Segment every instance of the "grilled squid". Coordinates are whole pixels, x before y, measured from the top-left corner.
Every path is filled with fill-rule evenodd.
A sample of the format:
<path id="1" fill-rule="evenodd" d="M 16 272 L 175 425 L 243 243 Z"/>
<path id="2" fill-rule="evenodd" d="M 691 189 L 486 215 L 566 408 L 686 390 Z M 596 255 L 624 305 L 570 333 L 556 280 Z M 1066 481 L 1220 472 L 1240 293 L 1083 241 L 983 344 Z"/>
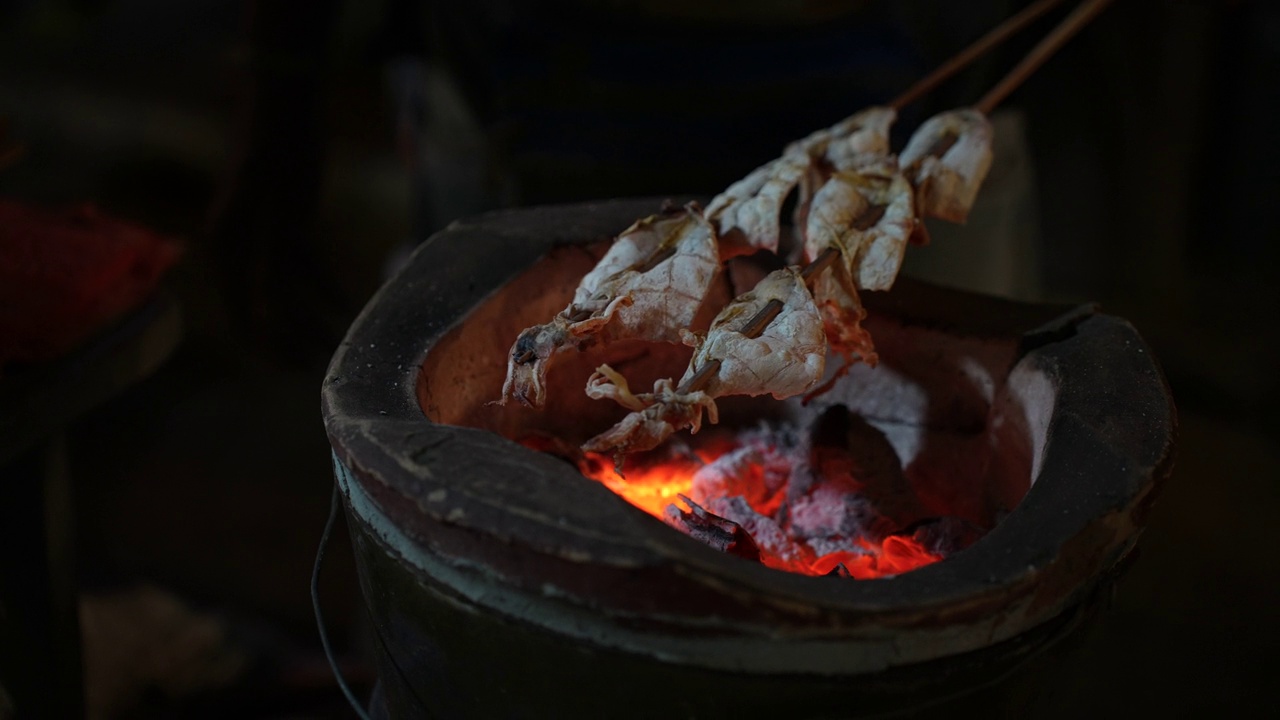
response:
<path id="1" fill-rule="evenodd" d="M 616 400 L 634 411 L 622 423 L 588 442 L 585 449 L 631 451 L 652 448 L 681 428 L 698 428 L 704 411 L 715 421 L 715 398 L 732 394 L 771 394 L 780 399 L 804 392 L 820 378 L 828 345 L 849 364 L 858 358 L 873 364 L 877 358 L 869 334 L 860 326 L 865 316 L 859 290 L 887 290 L 895 282 L 908 242 L 926 238 L 921 216 L 964 222 L 991 163 L 992 128 L 983 113 L 959 109 L 934 116 L 918 129 L 898 159 L 889 152 L 889 131 L 897 115 L 892 108 L 872 107 L 787 146 L 782 156 L 757 169 L 713 199 L 704 214 L 696 205 L 643 219 L 621 234 L 599 264 L 583 278 L 570 305 L 545 324 L 525 329 L 511 349 L 501 403 L 513 398 L 537 408 L 545 403 L 546 372 L 557 354 L 623 338 L 668 342 L 684 341 L 696 347 L 693 364 L 680 383 L 660 381 L 651 393 L 632 394 L 623 378 L 604 366 L 589 381 L 587 395 Z M 796 187 L 800 190 L 794 219 L 807 260 L 838 258 L 830 271 L 779 270 L 725 308 L 705 337 L 694 337 L 688 330 L 719 268 L 720 258 L 757 250 L 779 251 L 781 208 Z M 733 325 L 772 301 L 783 313 L 750 331 Z M 712 374 L 694 378 L 694 368 Z"/>
<path id="2" fill-rule="evenodd" d="M 580 282 L 572 302 L 548 323 L 526 329 L 517 338 L 510 351 L 501 404 L 513 398 L 528 406 L 544 406 L 547 368 L 558 354 L 622 338 L 630 338 L 677 343 L 692 321 L 720 267 L 715 230 L 694 203 L 680 210 L 642 219 L 620 234 L 604 257 Z"/>
<path id="3" fill-rule="evenodd" d="M 957 223 L 965 222 L 992 161 L 993 130 L 984 113 L 968 108 L 941 113 L 929 119 L 917 129 L 900 155 L 900 162 L 905 174 L 915 188 L 919 212 L 923 216 L 935 217 Z"/>
<path id="4" fill-rule="evenodd" d="M 814 386 L 823 375 L 826 353 L 826 340 L 820 313 L 797 267 L 779 269 L 762 279 L 753 290 L 739 296 L 721 311 L 704 337 L 686 332 L 686 341 L 695 348 L 692 360 L 678 386 L 669 379 L 658 380 L 653 393 L 632 394 L 621 376 L 605 365 L 588 381 L 587 394 L 593 398 L 611 398 L 633 412 L 616 425 L 585 443 L 583 450 L 620 454 L 652 449 L 680 430 L 691 427 L 695 433 L 700 427 L 704 408 L 712 424 L 718 421 L 715 398 L 730 395 L 771 395 L 779 400 L 803 393 Z M 760 318 L 776 307 L 778 312 L 771 320 Z"/>
<path id="5" fill-rule="evenodd" d="M 725 255 L 749 253 L 759 249 L 777 253 L 780 235 L 780 215 L 786 198 L 809 170 L 811 159 L 804 151 L 788 153 L 758 168 L 714 198 L 708 206 L 708 216 L 717 222 L 721 237 L 725 240 Z"/>
<path id="6" fill-rule="evenodd" d="M 716 223 L 723 242 L 722 254 L 728 255 L 763 250 L 776 253 L 779 245 L 781 212 L 786 198 L 798 186 L 800 190 L 797 214 L 803 215 L 807 202 L 832 168 L 845 166 L 856 158 L 887 154 L 889 149 L 889 129 L 897 114 L 890 108 L 872 107 L 864 110 L 828 128 L 814 132 L 805 138 L 788 145 L 780 157 L 758 168 L 714 198 L 707 207 L 707 216 Z"/>
<path id="7" fill-rule="evenodd" d="M 613 452 L 616 462 L 625 454 L 655 448 L 676 432 L 689 427 L 695 433 L 700 430 L 704 409 L 712 424 L 718 423 L 718 411 L 712 396 L 703 390 L 681 391 L 669 377 L 656 381 L 652 393 L 632 393 L 625 378 L 607 365 L 602 365 L 588 381 L 585 393 L 594 399 L 611 399 L 633 411 L 616 425 L 591 439 L 582 446 L 584 450 L 598 452 Z"/>
<path id="8" fill-rule="evenodd" d="M 810 152 L 817 158 L 799 184 L 799 193 L 793 223 L 797 228 L 804 228 L 815 195 L 837 171 L 855 171 L 865 166 L 879 163 L 890 157 L 889 134 L 897 112 L 887 107 L 872 107 L 859 112 L 834 126 L 814 133 L 798 143 L 810 147 Z"/>
<path id="9" fill-rule="evenodd" d="M 806 258 L 815 258 L 830 246 L 838 249 L 842 257 L 836 271 L 846 276 L 860 289 L 888 290 L 897 277 L 908 242 L 921 226 L 915 212 L 912 187 L 899 171 L 892 157 L 885 156 L 859 169 L 836 171 L 814 196 L 804 230 Z"/>

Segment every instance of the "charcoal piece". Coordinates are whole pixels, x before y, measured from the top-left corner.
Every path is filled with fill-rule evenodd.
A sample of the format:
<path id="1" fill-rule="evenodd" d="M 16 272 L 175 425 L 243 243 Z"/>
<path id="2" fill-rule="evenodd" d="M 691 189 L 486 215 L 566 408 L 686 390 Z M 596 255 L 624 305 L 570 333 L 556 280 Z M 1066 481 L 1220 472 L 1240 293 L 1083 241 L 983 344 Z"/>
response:
<path id="1" fill-rule="evenodd" d="M 674 504 L 668 505 L 664 514 L 664 520 L 670 525 L 705 544 L 727 554 L 759 562 L 760 558 L 760 549 L 747 531 L 737 523 L 708 511 L 684 495 L 678 497 L 689 507 L 688 511 L 682 510 Z"/>
<path id="2" fill-rule="evenodd" d="M 771 516 L 784 500 L 794 477 L 808 474 L 808 447 L 799 433 L 789 426 L 775 428 L 766 427 L 743 433 L 738 439 L 740 446 L 699 470 L 693 477 L 692 496 L 700 502 L 708 503 L 716 499 L 742 495 L 754 509 Z"/>
<path id="3" fill-rule="evenodd" d="M 807 488 L 793 485 L 791 498 L 795 500 L 822 487 L 835 486 L 845 493 L 859 495 L 869 501 L 874 512 L 867 513 L 863 508 L 851 508 L 851 517 L 861 515 L 863 528 L 877 539 L 898 531 L 921 518 L 923 510 L 913 489 L 907 480 L 899 458 L 884 433 L 843 406 L 833 406 L 824 412 L 811 426 L 811 446 L 810 463 L 814 479 Z"/>
<path id="4" fill-rule="evenodd" d="M 830 572 L 826 573 L 825 577 L 831 577 L 852 578 L 853 576 L 843 562 L 840 562 L 835 565 Z"/>
<path id="5" fill-rule="evenodd" d="M 747 531 L 764 554 L 773 556 L 786 563 L 797 563 L 806 561 L 804 549 L 771 518 L 758 512 L 741 496 L 716 499 L 709 504 L 712 511 L 738 524 Z"/>
<path id="6" fill-rule="evenodd" d="M 824 447 L 845 447 L 853 414 L 844 405 L 833 405 L 822 412 L 810 427 L 810 443 L 815 450 Z"/>
<path id="7" fill-rule="evenodd" d="M 904 529 L 902 534 L 907 535 L 931 553 L 945 557 L 969 547 L 987 532 L 982 528 L 966 520 L 952 516 L 945 516 L 921 520 Z"/>

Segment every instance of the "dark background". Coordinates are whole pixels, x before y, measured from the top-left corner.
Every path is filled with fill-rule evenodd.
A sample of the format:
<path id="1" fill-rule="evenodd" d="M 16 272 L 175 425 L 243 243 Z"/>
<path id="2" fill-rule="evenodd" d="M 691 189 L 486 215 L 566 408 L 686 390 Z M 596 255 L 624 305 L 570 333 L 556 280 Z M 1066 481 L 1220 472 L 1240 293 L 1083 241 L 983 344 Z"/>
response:
<path id="1" fill-rule="evenodd" d="M 1009 1 L 730 2 L 473 0 L 467 3 L 226 0 L 0 0 L 0 113 L 25 155 L 0 175 L 0 195 L 52 206 L 85 201 L 183 240 L 187 255 L 164 283 L 185 313 L 183 343 L 162 370 L 77 423 L 68 436 L 75 495 L 78 581 L 83 590 L 89 703 L 99 717 L 345 716 L 318 648 L 307 591 L 311 562 L 328 507 L 331 471 L 317 404 L 322 369 L 348 323 L 405 250 L 456 217 L 490 208 L 630 195 L 711 194 L 775 154 L 783 143 L 892 95 L 1024 3 Z M 1132 321 L 1157 350 L 1180 408 L 1178 468 L 1111 606 L 1047 683 L 995 715 L 1253 715 L 1280 710 L 1267 670 L 1280 645 L 1280 564 L 1272 529 L 1280 510 L 1278 342 L 1280 153 L 1280 5 L 1264 1 L 1121 0 L 1006 103 L 1021 120 L 1034 179 L 1035 226 L 1016 239 L 1035 248 L 1020 296 L 1094 301 Z M 354 567 L 340 535 L 322 584 L 336 642 L 358 688 L 369 684 Z M 992 55 L 903 115 L 906 130 L 935 111 L 974 101 L 1034 41 L 1035 32 Z"/>

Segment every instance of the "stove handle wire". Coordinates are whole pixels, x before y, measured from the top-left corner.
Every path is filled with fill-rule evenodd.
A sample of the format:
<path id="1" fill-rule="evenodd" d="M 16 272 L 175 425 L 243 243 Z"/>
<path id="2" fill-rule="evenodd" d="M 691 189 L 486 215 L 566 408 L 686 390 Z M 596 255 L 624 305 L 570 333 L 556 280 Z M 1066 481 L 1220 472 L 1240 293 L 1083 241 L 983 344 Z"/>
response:
<path id="1" fill-rule="evenodd" d="M 329 640 L 328 634 L 321 610 L 319 596 L 319 578 L 325 552 L 330 540 L 339 512 L 340 500 L 339 489 L 335 479 L 332 495 L 329 515 L 322 533 L 314 564 L 311 582 L 311 597 L 319 635 L 323 649 L 337 683 L 354 712 L 360 720 L 370 720 L 370 716 L 362 706 L 346 681 L 339 668 Z"/>

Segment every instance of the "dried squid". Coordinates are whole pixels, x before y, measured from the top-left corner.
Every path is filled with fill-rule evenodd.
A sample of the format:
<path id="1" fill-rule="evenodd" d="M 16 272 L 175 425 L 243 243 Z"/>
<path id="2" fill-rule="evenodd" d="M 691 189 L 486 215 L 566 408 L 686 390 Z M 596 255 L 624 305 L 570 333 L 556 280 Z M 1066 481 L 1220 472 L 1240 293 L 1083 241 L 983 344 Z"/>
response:
<path id="1" fill-rule="evenodd" d="M 873 107 L 864 110 L 828 128 L 814 132 L 805 138 L 788 145 L 780 157 L 758 168 L 714 198 L 707 207 L 707 216 L 716 223 L 725 246 L 721 252 L 726 255 L 763 250 L 776 253 L 779 245 L 781 213 L 785 200 L 795 187 L 800 186 L 799 214 L 803 214 L 808 199 L 831 167 L 847 164 L 852 158 L 887 154 L 889 147 L 889 129 L 897 113 L 891 108 Z"/>
<path id="2" fill-rule="evenodd" d="M 584 444 L 584 450 L 620 454 L 651 449 L 682 428 L 699 429 L 704 408 L 712 424 L 718 421 L 715 398 L 727 395 L 771 395 L 779 400 L 808 391 L 823 375 L 827 347 L 822 318 L 798 268 L 790 267 L 775 271 L 761 280 L 753 290 L 739 296 L 719 313 L 704 338 L 687 332 L 685 340 L 696 348 L 692 359 L 678 387 L 669 379 L 658 380 L 652 393 L 632 394 L 624 378 L 605 365 L 588 381 L 587 394 L 595 399 L 609 398 L 634 411 L 618 424 Z M 770 322 L 767 312 L 780 307 Z"/>
<path id="3" fill-rule="evenodd" d="M 959 223 L 965 222 L 992 162 L 992 128 L 985 115 L 1109 1 L 1086 0 L 1017 67 L 972 108 L 942 112 L 920 126 L 897 158 L 889 150 L 889 130 L 900 108 L 1042 13 L 1054 2 L 1040 2 L 1001 25 L 885 107 L 872 107 L 787 146 L 781 156 L 755 170 L 713 199 L 704 215 L 691 208 L 679 220 L 647 218 L 620 236 L 614 249 L 584 280 L 572 303 L 549 324 L 527 329 L 513 346 L 503 398 L 541 406 L 547 362 L 559 351 L 621 337 L 671 341 L 676 336 L 695 348 L 693 360 L 678 384 L 670 378 L 657 381 L 651 393 L 632 393 L 625 378 L 605 364 L 598 368 L 585 389 L 591 398 L 612 398 L 633 412 L 615 426 L 585 443 L 584 450 L 621 454 L 653 448 L 682 428 L 699 429 L 704 413 L 717 422 L 716 399 L 728 395 L 773 395 L 778 400 L 811 391 L 821 378 L 829 348 L 846 360 L 837 377 L 857 358 L 874 364 L 876 351 L 861 323 L 865 316 L 858 291 L 890 289 L 899 271 L 908 242 L 927 239 L 921 218 L 932 217 Z M 799 189 L 793 222 L 809 266 L 776 271 L 722 310 L 704 337 L 686 330 L 707 291 L 722 258 L 763 250 L 779 253 L 782 210 L 790 194 Z"/>
<path id="4" fill-rule="evenodd" d="M 805 256 L 815 258 L 828 247 L 838 248 L 843 261 L 836 266 L 860 289 L 885 290 L 891 288 L 901 266 L 907 243 L 921 225 L 915 214 L 912 187 L 898 170 L 892 157 L 883 157 L 874 164 L 852 171 L 838 171 L 816 192 L 805 227 Z"/>
<path id="5" fill-rule="evenodd" d="M 917 129 L 900 155 L 900 163 L 911 183 L 916 187 L 919 214 L 959 223 L 965 222 L 992 161 L 993 130 L 984 113 L 970 109 L 959 109 L 941 113 L 929 119 Z"/>
<path id="6" fill-rule="evenodd" d="M 816 194 L 836 171 L 856 171 L 864 166 L 879 164 L 889 157 L 889 134 L 897 112 L 888 107 L 871 107 L 863 110 L 830 128 L 818 131 L 795 144 L 804 144 L 816 158 L 799 185 L 799 195 L 793 223 L 798 228 L 804 228 Z"/>
<path id="7" fill-rule="evenodd" d="M 841 258 L 832 271 L 816 277 L 812 292 L 821 311 L 830 347 L 849 363 L 858 358 L 874 365 L 876 358 L 871 338 L 860 325 L 865 316 L 857 289 L 887 289 L 895 279 L 908 239 L 923 228 L 915 219 L 910 186 L 898 171 L 896 160 L 888 151 L 888 132 L 895 115 L 889 108 L 871 108 L 849 119 L 861 119 L 861 130 L 854 135 L 861 141 L 827 145 L 823 163 L 814 167 L 802 185 L 796 221 L 803 232 L 805 258 L 812 260 L 830 247 L 838 251 Z"/>
<path id="8" fill-rule="evenodd" d="M 557 354 L 624 337 L 677 343 L 692 321 L 719 269 L 716 233 L 695 203 L 683 209 L 642 219 L 620 234 L 601 261 L 580 282 L 572 302 L 548 323 L 528 328 L 520 334 L 510 350 L 507 373 L 500 404 L 514 398 L 527 405 L 541 407 L 545 402 L 545 380 L 548 367 Z"/>

